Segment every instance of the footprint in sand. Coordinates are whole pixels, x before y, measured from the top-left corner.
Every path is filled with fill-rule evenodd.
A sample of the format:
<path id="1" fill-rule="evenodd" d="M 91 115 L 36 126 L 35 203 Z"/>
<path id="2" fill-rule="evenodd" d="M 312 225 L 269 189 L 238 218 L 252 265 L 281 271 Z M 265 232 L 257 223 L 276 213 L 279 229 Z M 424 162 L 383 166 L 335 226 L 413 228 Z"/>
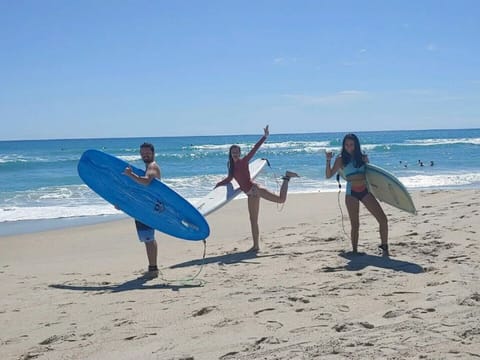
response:
<path id="1" fill-rule="evenodd" d="M 223 319 L 223 320 L 213 325 L 213 326 L 217 328 L 221 328 L 227 326 L 237 325 L 241 323 L 242 322 L 238 320 L 228 319 Z"/>
<path id="2" fill-rule="evenodd" d="M 350 323 L 338 324 L 336 325 L 332 328 L 338 332 L 344 332 L 352 330 L 356 328 L 374 329 L 372 328 L 376 327 L 372 324 L 367 322 L 360 322 L 354 323 L 348 322 Z"/>
<path id="3" fill-rule="evenodd" d="M 283 327 L 284 326 L 281 322 L 273 320 L 269 320 L 264 324 L 268 330 L 277 330 Z"/>
<path id="4" fill-rule="evenodd" d="M 235 359 L 234 358 L 234 356 L 238 355 L 240 353 L 237 351 L 233 351 L 229 352 L 219 357 L 219 360 Z"/>
<path id="5" fill-rule="evenodd" d="M 331 313 L 327 313 L 323 312 L 325 313 L 320 313 L 314 316 L 313 319 L 313 320 L 322 321 L 326 321 L 331 320 L 331 319 L 333 315 Z"/>
<path id="6" fill-rule="evenodd" d="M 144 333 L 146 334 L 139 335 L 129 336 L 123 339 L 124 340 L 130 341 L 131 340 L 136 340 L 148 337 L 149 336 L 154 336 L 158 334 L 156 333 Z"/>
<path id="7" fill-rule="evenodd" d="M 382 317 L 387 319 L 394 318 L 398 317 L 405 314 L 405 312 L 401 310 L 389 310 L 391 311 L 387 311 Z"/>
<path id="8" fill-rule="evenodd" d="M 480 335 L 480 327 L 477 326 L 466 330 L 462 332 L 457 332 L 457 334 L 461 337 L 465 339 L 473 340 L 473 337 L 476 336 Z"/>
<path id="9" fill-rule="evenodd" d="M 438 270 L 438 268 L 431 266 L 426 266 L 428 267 L 424 267 L 423 270 L 425 272 L 433 272 L 437 270 Z"/>
<path id="10" fill-rule="evenodd" d="M 349 306 L 345 305 L 341 305 L 337 306 L 337 307 L 340 312 L 349 312 L 350 310 Z"/>
<path id="11" fill-rule="evenodd" d="M 263 312 L 269 311 L 273 311 L 277 309 L 274 308 L 263 308 L 265 309 L 261 309 L 254 312 L 254 315 L 257 315 Z"/>
<path id="12" fill-rule="evenodd" d="M 208 307 L 204 307 L 199 310 L 194 312 L 192 315 L 194 317 L 201 316 L 210 313 L 212 311 L 217 309 L 217 307 L 215 306 L 206 306 Z"/>
<path id="13" fill-rule="evenodd" d="M 135 321 L 130 320 L 126 319 L 114 319 L 114 327 L 119 327 L 121 326 L 135 324 Z"/>
<path id="14" fill-rule="evenodd" d="M 480 304 L 480 293 L 479 293 L 476 292 L 471 295 L 463 299 L 458 301 L 458 304 L 464 306 L 479 306 Z"/>
<path id="15" fill-rule="evenodd" d="M 343 237 L 339 236 L 332 236 L 330 237 L 329 237 L 325 239 L 323 239 L 327 242 L 342 240 L 344 240 Z"/>
<path id="16" fill-rule="evenodd" d="M 343 324 L 336 324 L 333 328 L 335 331 L 340 332 L 345 332 L 351 330 L 352 328 L 353 323 L 345 323 Z"/>
<path id="17" fill-rule="evenodd" d="M 25 340 L 30 336 L 26 335 L 21 335 L 21 336 L 14 338 L 3 340 L 0 341 L 0 345 L 7 345 L 11 344 L 18 343 Z"/>
<path id="18" fill-rule="evenodd" d="M 39 325 L 42 325 L 46 327 L 51 327 L 49 326 L 60 324 L 60 322 L 50 322 L 52 323 L 48 323 L 42 324 L 44 323 L 39 323 Z"/>
<path id="19" fill-rule="evenodd" d="M 335 267 L 326 266 L 321 268 L 315 271 L 318 272 L 332 272 L 345 271 L 345 267 L 343 266 L 341 266 Z"/>
<path id="20" fill-rule="evenodd" d="M 40 342 L 39 345 L 48 345 L 59 342 L 70 341 L 74 341 L 76 340 L 71 340 L 72 337 L 76 335 L 74 334 L 67 334 L 65 335 L 53 335 Z"/>
<path id="21" fill-rule="evenodd" d="M 417 318 L 422 319 L 421 314 L 425 314 L 434 312 L 437 310 L 434 308 L 424 308 L 418 307 L 420 308 L 415 308 L 411 310 L 407 311 L 407 314 L 411 314 L 409 315 L 413 318 Z"/>
<path id="22" fill-rule="evenodd" d="M 305 303 L 310 303 L 310 300 L 306 299 L 302 297 L 289 296 L 288 299 L 289 300 L 295 302 L 301 302 L 307 304 Z"/>
<path id="23" fill-rule="evenodd" d="M 243 349 L 241 351 L 242 352 L 250 353 L 261 349 L 263 344 L 270 344 L 277 345 L 283 343 L 288 342 L 288 340 L 284 340 L 271 336 L 266 337 L 262 337 L 254 341 L 253 344 L 248 345 Z M 220 360 L 234 359 L 238 359 L 240 351 L 236 351 L 231 351 L 219 357 Z"/>
<path id="24" fill-rule="evenodd" d="M 20 359 L 24 360 L 30 359 L 34 359 L 41 356 L 48 351 L 49 351 L 49 348 L 40 347 L 36 347 L 34 348 L 33 348 L 26 353 L 21 356 Z"/>

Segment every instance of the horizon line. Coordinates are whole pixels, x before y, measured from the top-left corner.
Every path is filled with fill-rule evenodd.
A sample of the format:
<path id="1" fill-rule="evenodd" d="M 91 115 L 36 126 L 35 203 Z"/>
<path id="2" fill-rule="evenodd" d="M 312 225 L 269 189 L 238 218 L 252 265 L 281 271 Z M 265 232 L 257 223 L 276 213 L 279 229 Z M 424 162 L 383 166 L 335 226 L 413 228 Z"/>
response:
<path id="1" fill-rule="evenodd" d="M 101 136 L 97 137 L 78 137 L 40 138 L 34 139 L 24 138 L 4 139 L 0 139 L 0 142 L 40 141 L 52 141 L 75 140 L 97 140 L 128 139 L 151 138 L 175 138 L 198 137 L 210 137 L 233 136 L 254 136 L 259 134 L 257 133 L 246 134 L 248 133 L 240 134 L 227 133 L 225 134 L 195 135 L 174 135 L 152 136 L 123 136 L 105 137 Z M 372 130 L 324 131 L 296 132 L 282 132 L 270 134 L 270 136 L 275 135 L 295 135 L 318 134 L 352 133 L 390 132 L 417 131 L 433 131 L 464 130 L 480 130 L 480 128 L 470 127 L 464 128 L 441 128 L 409 129 L 394 129 Z"/>

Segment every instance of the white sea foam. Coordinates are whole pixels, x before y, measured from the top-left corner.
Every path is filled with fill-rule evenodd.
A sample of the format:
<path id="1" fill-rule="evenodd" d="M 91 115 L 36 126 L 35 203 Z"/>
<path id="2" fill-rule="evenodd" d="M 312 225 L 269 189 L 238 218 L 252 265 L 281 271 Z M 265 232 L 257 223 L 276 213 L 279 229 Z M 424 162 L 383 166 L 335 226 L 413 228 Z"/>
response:
<path id="1" fill-rule="evenodd" d="M 122 155 L 117 157 L 119 158 L 126 162 L 133 162 L 142 160 L 140 155 Z"/>
<path id="2" fill-rule="evenodd" d="M 274 142 L 272 143 L 268 142 L 262 146 L 271 149 L 296 149 L 300 148 L 301 149 L 310 147 L 311 148 L 319 148 L 323 149 L 330 145 L 330 141 L 287 141 L 285 142 L 280 142 L 276 143 Z"/>
<path id="3" fill-rule="evenodd" d="M 469 186 L 473 186 L 476 184 L 480 184 L 480 173 L 464 173 L 462 174 L 448 174 L 426 175 L 417 175 L 404 177 L 400 177 L 399 180 L 408 188 L 421 188 L 444 187 Z"/>
<path id="4" fill-rule="evenodd" d="M 36 220 L 55 219 L 77 217 L 91 216 L 106 215 L 121 214 L 121 212 L 117 210 L 111 205 L 106 203 L 105 205 L 92 205 L 70 206 L 55 206 L 23 207 L 9 207 L 0 209 L 0 222 L 20 221 L 25 220 Z"/>
<path id="5" fill-rule="evenodd" d="M 319 149 L 323 150 L 330 145 L 330 141 L 286 141 L 284 142 L 268 142 L 262 145 L 262 148 L 267 150 L 278 149 L 288 149 L 286 150 L 305 149 L 309 148 L 312 149 Z M 191 149 L 205 151 L 216 151 L 227 152 L 232 144 L 205 144 L 207 145 L 202 145 L 187 147 L 183 147 L 183 150 Z M 254 143 L 242 143 L 237 145 L 241 148 L 246 150 L 253 147 Z"/>
<path id="6" fill-rule="evenodd" d="M 48 159 L 40 157 L 29 157 L 22 155 L 12 154 L 8 154 L 10 155 L 0 155 L 0 163 L 8 164 L 9 163 L 18 163 L 37 162 L 45 162 L 49 161 Z"/>
<path id="7" fill-rule="evenodd" d="M 190 149 L 194 150 L 209 151 L 215 151 L 228 152 L 229 149 L 232 144 L 228 143 L 230 144 L 212 144 L 198 145 L 194 145 L 190 147 L 184 147 L 181 149 L 185 150 Z M 250 146 L 252 146 L 252 144 L 248 144 L 242 143 L 244 144 L 235 144 L 242 148 Z"/>
<path id="8" fill-rule="evenodd" d="M 480 138 L 454 138 L 450 139 L 446 138 L 431 138 L 433 139 L 405 140 L 405 144 L 398 144 L 402 145 L 429 146 L 441 145 L 458 144 L 467 144 L 480 145 Z"/>
<path id="9" fill-rule="evenodd" d="M 8 199 L 2 199 L 5 206 L 14 206 L 27 204 L 31 204 L 35 206 L 45 205 L 48 206 L 53 206 L 62 205 L 73 206 L 84 202 L 88 203 L 96 199 L 101 199 L 85 185 L 66 185 L 64 186 L 58 186 L 44 187 L 23 191 L 18 191 L 14 193 L 10 193 Z"/>
<path id="10" fill-rule="evenodd" d="M 385 150 L 390 150 L 393 144 L 361 144 L 361 149 L 365 151 L 370 151 L 378 149 Z"/>

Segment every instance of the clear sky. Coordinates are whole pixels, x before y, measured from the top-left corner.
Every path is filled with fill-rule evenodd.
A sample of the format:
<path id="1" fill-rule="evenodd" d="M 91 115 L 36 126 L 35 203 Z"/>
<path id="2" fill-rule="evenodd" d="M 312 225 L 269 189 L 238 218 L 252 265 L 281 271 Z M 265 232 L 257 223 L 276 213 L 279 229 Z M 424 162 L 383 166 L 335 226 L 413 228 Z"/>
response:
<path id="1" fill-rule="evenodd" d="M 242 134 L 259 134 L 266 123 L 273 133 L 480 127 L 480 0 L 378 0 L 256 1 L 110 0 L 40 0 L 0 0 L 0 140 L 58 138 Z"/>

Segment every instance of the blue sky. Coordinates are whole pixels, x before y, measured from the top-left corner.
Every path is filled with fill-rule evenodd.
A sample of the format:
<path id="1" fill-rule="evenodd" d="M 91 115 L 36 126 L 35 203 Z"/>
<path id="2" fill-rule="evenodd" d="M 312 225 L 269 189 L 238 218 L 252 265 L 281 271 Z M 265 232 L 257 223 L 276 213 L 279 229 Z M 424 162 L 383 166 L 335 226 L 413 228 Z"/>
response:
<path id="1" fill-rule="evenodd" d="M 0 139 L 24 139 L 235 134 L 259 133 L 267 123 L 274 133 L 480 127 L 480 1 L 451 0 L 303 1 L 159 1 L 100 1 L 0 0 Z"/>

